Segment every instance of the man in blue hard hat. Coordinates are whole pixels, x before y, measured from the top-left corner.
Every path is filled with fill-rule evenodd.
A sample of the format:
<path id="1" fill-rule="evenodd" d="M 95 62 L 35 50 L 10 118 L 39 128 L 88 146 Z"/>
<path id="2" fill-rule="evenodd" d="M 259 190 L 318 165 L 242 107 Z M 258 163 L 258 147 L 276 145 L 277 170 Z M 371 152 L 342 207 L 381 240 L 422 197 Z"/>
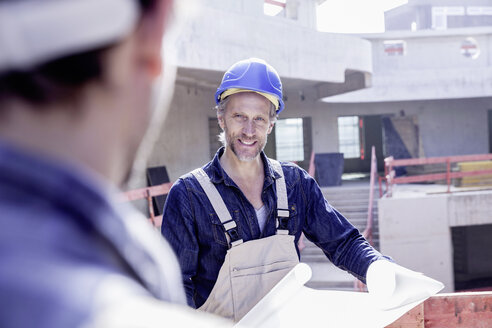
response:
<path id="1" fill-rule="evenodd" d="M 170 247 L 136 210 L 117 201 L 118 189 L 126 180 L 152 114 L 164 114 L 163 107 L 153 113 L 150 107 L 154 83 L 160 77 L 162 64 L 161 49 L 164 33 L 172 16 L 172 0 L 0 0 L 0 328 L 133 327 L 217 327 L 224 320 L 198 314 L 187 307 L 177 261 Z M 173 80 L 167 78 L 162 87 L 172 88 Z M 173 76 L 166 70 L 164 78 Z"/>
<path id="2" fill-rule="evenodd" d="M 178 256 L 189 305 L 210 312 L 238 321 L 288 272 L 298 263 L 297 241 L 303 231 L 307 238 L 320 247 L 334 264 L 364 281 L 370 263 L 384 259 L 343 216 L 327 202 L 315 180 L 302 169 L 292 163 L 282 163 L 266 157 L 263 150 L 278 114 L 284 109 L 281 80 L 275 69 L 263 60 L 252 58 L 235 63 L 226 73 L 215 95 L 218 122 L 223 131 L 221 137 L 224 147 L 220 148 L 211 162 L 181 177 L 173 186 L 167 198 L 163 215 L 162 234 L 168 240 Z"/>

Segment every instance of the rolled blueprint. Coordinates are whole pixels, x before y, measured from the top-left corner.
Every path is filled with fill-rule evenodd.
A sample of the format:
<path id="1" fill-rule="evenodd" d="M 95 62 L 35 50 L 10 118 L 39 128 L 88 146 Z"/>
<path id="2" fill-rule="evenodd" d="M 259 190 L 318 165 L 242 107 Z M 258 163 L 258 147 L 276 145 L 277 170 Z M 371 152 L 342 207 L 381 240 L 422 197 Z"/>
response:
<path id="1" fill-rule="evenodd" d="M 381 328 L 390 324 L 417 305 L 443 288 L 443 284 L 420 274 L 416 276 L 404 275 L 394 279 L 401 285 L 386 294 L 392 297 L 394 291 L 398 290 L 399 294 L 387 309 L 374 302 L 374 296 L 368 293 L 322 290 L 317 290 L 303 286 L 311 278 L 311 269 L 305 263 L 300 263 L 288 274 L 249 312 L 234 326 L 239 328 L 252 327 L 266 328 L 287 327 L 326 327 L 349 328 L 357 327 L 374 328 Z"/>

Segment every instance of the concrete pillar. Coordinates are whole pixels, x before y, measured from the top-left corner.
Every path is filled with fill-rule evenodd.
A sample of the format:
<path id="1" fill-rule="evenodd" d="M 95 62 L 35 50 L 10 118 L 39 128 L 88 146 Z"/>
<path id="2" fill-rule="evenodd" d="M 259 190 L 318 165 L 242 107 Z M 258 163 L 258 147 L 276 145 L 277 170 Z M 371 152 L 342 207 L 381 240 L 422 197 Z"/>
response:
<path id="1" fill-rule="evenodd" d="M 447 195 L 424 195 L 420 197 L 404 198 L 382 198 L 378 204 L 379 215 L 380 245 L 382 253 L 390 256 L 399 264 L 408 268 L 425 274 L 444 283 L 444 292 L 454 292 L 453 262 L 451 232 L 448 222 L 448 210 Z"/>
<path id="2" fill-rule="evenodd" d="M 287 0 L 285 9 L 286 11 L 286 18 L 294 20 L 299 20 L 299 10 L 300 4 L 299 0 Z"/>
<path id="3" fill-rule="evenodd" d="M 316 10 L 317 6 L 315 0 L 302 0 L 304 1 L 296 0 L 286 0 L 286 18 L 296 21 L 298 24 L 311 29 L 316 29 Z"/>

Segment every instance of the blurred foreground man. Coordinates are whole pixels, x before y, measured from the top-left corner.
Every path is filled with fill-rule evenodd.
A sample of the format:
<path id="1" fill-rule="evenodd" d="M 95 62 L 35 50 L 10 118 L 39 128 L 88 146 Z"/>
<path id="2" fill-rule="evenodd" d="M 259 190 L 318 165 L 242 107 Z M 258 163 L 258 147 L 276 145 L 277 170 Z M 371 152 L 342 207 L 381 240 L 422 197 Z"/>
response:
<path id="1" fill-rule="evenodd" d="M 284 108 L 281 81 L 275 69 L 261 59 L 252 58 L 235 63 L 225 74 L 215 95 L 218 123 L 224 132 L 221 136 L 224 146 L 220 148 L 211 162 L 179 179 L 173 186 L 167 198 L 163 216 L 162 233 L 171 244 L 179 258 L 189 305 L 210 312 L 238 321 L 282 278 L 299 262 L 297 243 L 302 232 L 321 249 L 334 264 L 364 281 L 369 267 L 374 262 L 380 260 L 386 261 L 341 214 L 327 202 L 315 180 L 302 169 L 292 163 L 281 163 L 266 157 L 263 150 L 278 115 Z"/>
<path id="2" fill-rule="evenodd" d="M 0 328 L 43 327 L 185 327 L 216 326 L 222 324 L 175 304 L 186 304 L 177 262 L 171 249 L 137 212 L 114 202 L 113 195 L 128 176 L 139 145 L 153 113 L 150 109 L 152 88 L 155 79 L 160 76 L 162 39 L 172 10 L 172 0 L 0 0 Z"/>

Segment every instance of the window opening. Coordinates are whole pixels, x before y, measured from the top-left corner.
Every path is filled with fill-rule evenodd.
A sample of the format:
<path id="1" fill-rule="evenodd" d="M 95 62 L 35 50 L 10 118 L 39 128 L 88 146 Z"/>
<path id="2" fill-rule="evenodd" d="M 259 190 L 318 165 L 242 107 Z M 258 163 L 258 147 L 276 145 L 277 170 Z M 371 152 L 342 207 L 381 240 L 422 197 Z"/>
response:
<path id="1" fill-rule="evenodd" d="M 338 117 L 338 125 L 339 147 L 339 152 L 343 153 L 345 158 L 358 158 L 362 156 L 361 151 L 360 132 L 360 128 L 359 126 L 363 120 L 359 120 L 359 116 L 345 116 L 343 117 Z"/>
<path id="2" fill-rule="evenodd" d="M 304 146 L 303 123 L 303 118 L 289 118 L 287 119 L 281 119 L 276 122 L 276 148 L 277 160 L 284 161 L 292 161 L 297 162 L 304 161 Z"/>

